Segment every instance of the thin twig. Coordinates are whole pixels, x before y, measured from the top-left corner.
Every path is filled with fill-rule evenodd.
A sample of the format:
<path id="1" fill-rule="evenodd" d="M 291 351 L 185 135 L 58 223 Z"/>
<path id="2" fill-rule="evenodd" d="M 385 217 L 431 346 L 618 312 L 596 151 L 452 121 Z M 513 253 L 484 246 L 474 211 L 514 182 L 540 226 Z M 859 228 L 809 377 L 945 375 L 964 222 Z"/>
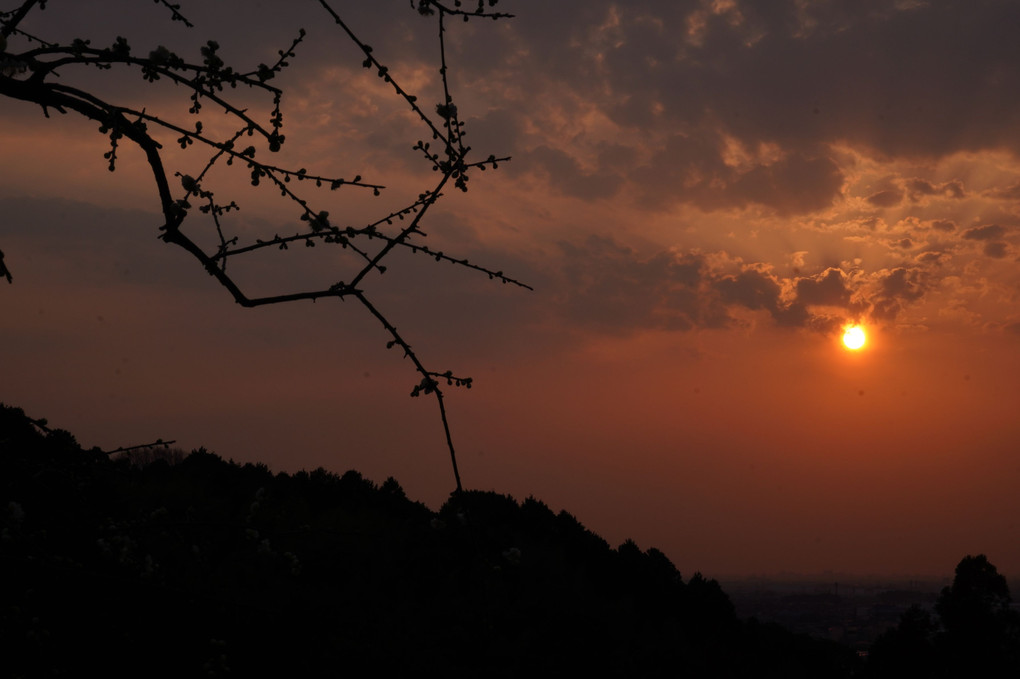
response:
<path id="1" fill-rule="evenodd" d="M 410 395 L 435 395 L 459 495 L 462 484 L 441 383 L 470 388 L 472 379 L 429 369 L 363 287 L 371 272 L 385 272 L 385 260 L 398 246 L 487 275 L 492 279 L 530 289 L 526 284 L 497 271 L 423 245 L 422 222 L 450 182 L 466 191 L 468 170 L 494 168 L 507 159 L 490 155 L 486 160 L 467 162 L 469 148 L 463 145 L 464 125 L 454 103 L 446 46 L 446 16 L 505 18 L 511 15 L 486 11 L 482 1 L 473 12 L 429 0 L 418 0 L 422 14 L 437 14 L 440 69 L 444 101 L 434 111 L 444 120 L 439 126 L 411 93 L 405 90 L 326 0 L 318 1 L 343 32 L 366 55 L 362 65 L 372 69 L 409 105 L 434 139 L 443 139 L 444 149 L 435 153 L 422 140 L 415 146 L 441 175 L 416 201 L 360 228 L 333 226 L 326 211 L 316 210 L 293 187 L 307 181 L 332 190 L 349 185 L 371 189 L 376 196 L 384 187 L 361 178 L 333 178 L 256 160 L 256 147 L 239 148 L 242 137 L 256 135 L 275 152 L 283 143 L 282 90 L 265 82 L 285 68 L 305 35 L 303 30 L 273 65 L 243 72 L 226 66 L 217 55 L 218 44 L 210 40 L 203 48 L 204 64 L 188 63 L 162 47 L 143 57 L 131 57 L 128 42 L 120 37 L 111 48 L 95 49 L 84 39 L 60 45 L 27 35 L 17 27 L 29 12 L 41 6 L 40 0 L 25 0 L 16 10 L 0 13 L 0 35 L 26 37 L 34 47 L 18 54 L 6 51 L 4 59 L 15 67 L 0 72 L 0 95 L 37 104 L 45 112 L 76 113 L 97 123 L 110 140 L 109 169 L 116 170 L 118 144 L 125 139 L 140 148 L 153 176 L 163 221 L 159 238 L 185 250 L 242 306 L 253 307 L 305 300 L 354 297 L 383 327 L 391 339 L 386 345 L 400 347 L 420 378 Z M 284 249 L 295 242 L 331 244 L 350 249 L 362 259 L 349 283 L 339 282 L 316 289 L 251 297 L 226 270 L 226 260 L 272 246 Z M 190 92 L 191 112 L 197 114 L 207 100 L 239 124 L 223 139 L 203 132 L 201 122 L 188 123 L 118 105 L 87 89 L 51 81 L 74 65 L 109 70 L 114 63 L 140 69 L 148 82 L 164 78 Z M 225 215 L 239 208 L 234 202 L 220 203 L 206 185 L 214 165 L 243 164 L 257 187 L 263 181 L 300 207 L 301 220 L 308 222 L 310 231 L 239 246 L 237 237 L 224 232 Z M 181 148 L 204 148 L 210 152 L 196 177 L 180 171 L 169 173 L 164 165 L 164 147 L 152 130 L 176 134 Z M 268 124 L 260 124 L 248 109 L 235 104 L 225 92 L 239 84 L 257 90 L 272 100 Z M 215 245 L 208 251 L 182 229 L 194 201 L 199 202 L 199 211 L 209 214 L 215 233 Z M 171 20 L 192 25 L 169 0 L 155 0 L 171 11 Z M 158 442 L 119 448 L 107 454 L 172 443 Z M 171 185 L 171 173 L 185 190 L 182 197 L 176 199 Z M 385 227 L 407 218 L 407 224 L 393 235 Z M 363 245 L 378 240 L 383 244 L 373 255 Z M 48 431 L 41 420 L 35 425 Z M 0 262 L 0 275 L 7 273 Z"/>

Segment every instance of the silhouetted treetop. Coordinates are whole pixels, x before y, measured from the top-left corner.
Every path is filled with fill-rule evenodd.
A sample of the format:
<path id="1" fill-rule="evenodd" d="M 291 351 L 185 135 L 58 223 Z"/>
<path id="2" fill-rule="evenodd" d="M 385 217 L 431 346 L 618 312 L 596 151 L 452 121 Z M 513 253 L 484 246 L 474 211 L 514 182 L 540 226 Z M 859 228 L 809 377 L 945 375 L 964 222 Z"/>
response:
<path id="1" fill-rule="evenodd" d="M 936 618 L 916 605 L 904 613 L 898 626 L 879 637 L 874 644 L 869 665 L 869 675 L 877 677 L 953 678 L 974 676 L 1003 678 L 1020 676 L 1020 614 L 1010 608 L 1011 599 L 1007 582 L 985 555 L 967 556 L 956 566 L 953 583 L 943 589 L 935 605 Z"/>
<path id="2" fill-rule="evenodd" d="M 417 675 L 427 666 L 429 671 L 470 676 L 529 676 L 846 677 L 853 657 L 847 649 L 739 621 L 719 584 L 698 574 L 685 583 L 664 553 L 628 542 L 615 550 L 566 512 L 555 513 L 534 497 L 522 502 L 497 493 L 465 492 L 436 512 L 406 498 L 392 477 L 378 486 L 353 469 L 340 475 L 324 469 L 276 474 L 261 464 L 234 464 L 200 448 L 172 466 L 164 461 L 134 466 L 128 457 L 91 454 L 78 447 L 53 447 L 20 410 L 0 406 L 0 602 L 0 632 L 6 643 L 3 669 L 13 676 L 77 675 L 178 677 L 212 673 L 256 676 Z"/>
<path id="3" fill-rule="evenodd" d="M 967 556 L 957 565 L 952 585 L 943 589 L 935 608 L 944 627 L 949 631 L 962 631 L 970 627 L 977 621 L 986 619 L 990 620 L 1003 615 L 1010 609 L 1011 597 L 1006 580 L 988 560 L 984 554 L 973 556 Z"/>

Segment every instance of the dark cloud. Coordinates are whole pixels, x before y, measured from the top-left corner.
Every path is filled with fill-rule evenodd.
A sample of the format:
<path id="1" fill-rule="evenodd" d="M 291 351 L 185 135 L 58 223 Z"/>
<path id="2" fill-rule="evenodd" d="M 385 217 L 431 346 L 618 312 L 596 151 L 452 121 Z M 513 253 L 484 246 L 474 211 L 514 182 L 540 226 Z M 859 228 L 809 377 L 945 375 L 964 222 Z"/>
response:
<path id="1" fill-rule="evenodd" d="M 797 154 L 771 165 L 759 165 L 738 177 L 725 192 L 734 203 L 741 206 L 747 203 L 756 203 L 773 208 L 780 214 L 796 214 L 810 212 L 828 207 L 839 193 L 843 182 L 843 176 L 838 167 L 831 159 L 825 157 L 811 158 Z"/>
<path id="2" fill-rule="evenodd" d="M 1004 235 L 1005 229 L 1001 226 L 997 224 L 990 224 L 971 228 L 965 230 L 962 235 L 962 239 L 971 240 L 988 241 L 1000 238 Z"/>
<path id="3" fill-rule="evenodd" d="M 723 133 L 754 149 L 761 142 L 777 143 L 782 150 L 811 158 L 832 142 L 860 145 L 887 156 L 934 156 L 999 147 L 1020 151 L 1020 131 L 1015 114 L 1020 107 L 1020 41 L 1015 40 L 1014 27 L 1020 24 L 1020 4 L 1007 0 L 947 0 L 936 3 L 868 2 L 864 3 L 779 1 L 766 3 L 744 0 L 728 3 L 642 1 L 622 5 L 603 0 L 563 1 L 522 6 L 512 27 L 517 53 L 527 53 L 527 70 L 539 80 L 566 86 L 599 105 L 616 123 L 632 131 L 677 128 L 692 136 Z M 913 195 L 961 196 L 963 185 L 951 181 L 945 185 L 912 183 Z M 547 91 L 548 85 L 531 84 L 532 91 Z"/>
<path id="4" fill-rule="evenodd" d="M 721 276 L 714 284 L 724 302 L 730 304 L 738 304 L 752 310 L 764 309 L 775 315 L 779 307 L 780 285 L 773 276 L 761 271 L 750 269 L 734 275 Z"/>
<path id="5" fill-rule="evenodd" d="M 921 265 L 939 265 L 949 257 L 946 253 L 938 251 L 926 251 L 928 252 L 923 252 L 916 256 L 916 261 Z"/>
<path id="6" fill-rule="evenodd" d="M 881 273 L 868 279 L 855 279 L 839 268 L 830 268 L 813 275 L 782 279 L 762 263 L 745 263 L 723 254 L 665 251 L 646 257 L 608 237 L 592 236 L 580 244 L 560 242 L 563 278 L 559 301 L 565 318 L 584 327 L 612 333 L 628 333 L 643 329 L 678 330 L 726 327 L 739 323 L 740 311 L 764 311 L 777 326 L 829 331 L 850 319 L 868 315 L 879 320 L 892 321 L 909 305 L 920 301 L 930 288 L 930 279 L 922 270 L 903 267 Z"/>
<path id="7" fill-rule="evenodd" d="M 881 321 L 894 321 L 909 305 L 921 302 L 937 280 L 923 268 L 897 267 L 893 269 L 877 272 L 873 277 L 873 288 L 864 294 L 870 306 L 869 316 Z M 918 257 L 919 265 L 928 262 L 938 263 L 938 254 L 932 258 Z"/>
<path id="8" fill-rule="evenodd" d="M 776 277 L 765 271 L 750 268 L 733 275 L 723 275 L 715 281 L 715 289 L 719 292 L 721 299 L 725 304 L 743 307 L 752 310 L 765 309 L 777 323 L 784 326 L 804 326 L 809 320 L 809 315 L 804 305 L 798 302 L 783 304 L 781 300 L 782 287 Z"/>
<path id="9" fill-rule="evenodd" d="M 881 293 L 886 297 L 913 301 L 919 299 L 924 293 L 920 272 L 900 267 L 889 272 L 880 278 Z"/>
<path id="10" fill-rule="evenodd" d="M 906 187 L 911 196 L 915 201 L 918 197 L 925 196 L 935 195 L 938 191 L 937 187 L 929 181 L 915 178 L 905 182 Z"/>
<path id="11" fill-rule="evenodd" d="M 942 196 L 954 199 L 962 199 L 967 195 L 962 182 L 958 181 L 952 181 L 939 184 L 935 184 L 926 180 L 915 178 L 905 181 L 905 187 L 911 200 L 916 202 L 927 196 Z"/>
<path id="12" fill-rule="evenodd" d="M 826 153 L 833 143 L 861 146 L 887 157 L 928 157 L 1004 146 L 1020 151 L 1020 130 L 1014 114 L 1020 107 L 1020 45 L 1004 27 L 1020 23 L 1020 5 L 1007 1 L 922 3 L 750 2 L 746 0 L 729 3 L 643 1 L 622 5 L 600 0 L 581 2 L 565 1 L 523 8 L 505 32 L 517 40 L 511 51 L 521 59 L 519 72 L 528 73 L 529 100 L 518 102 L 517 116 L 527 121 L 534 114 L 527 102 L 555 101 L 569 109 L 571 100 L 582 98 L 625 130 L 618 142 L 637 148 L 658 137 L 662 145 L 651 159 L 628 174 L 643 186 L 643 204 L 655 207 L 679 200 L 709 210 L 760 204 L 788 216 L 827 208 L 838 195 L 844 178 Z M 868 197 L 874 206 L 889 207 L 930 197 L 965 198 L 963 182 L 912 178 Z M 628 169 L 628 162 L 603 161 L 579 174 L 561 157 L 565 179 L 560 189 L 581 196 L 591 195 Z M 753 156 L 738 167 L 727 164 L 725 139 L 735 139 Z M 753 154 L 764 144 L 775 144 L 779 156 L 756 159 Z"/>
<path id="13" fill-rule="evenodd" d="M 706 194 L 709 187 L 719 182 L 731 172 L 722 160 L 720 153 L 722 140 L 713 135 L 696 135 L 674 134 L 654 153 L 649 162 L 631 172 L 631 178 L 638 184 L 642 196 L 647 202 L 660 205 L 675 200 L 691 200 L 696 196 Z M 701 200 L 703 208 L 706 201 Z"/>
<path id="14" fill-rule="evenodd" d="M 647 202 L 661 205 L 673 202 L 690 202 L 705 210 L 745 207 L 754 204 L 770 208 L 780 215 L 803 214 L 828 207 L 840 193 L 844 178 L 838 166 L 828 157 L 811 157 L 795 154 L 768 164 L 758 163 L 745 167 L 732 167 L 722 161 L 722 140 L 709 136 L 674 135 L 649 163 L 631 172 Z"/>
<path id="15" fill-rule="evenodd" d="M 889 189 L 878 192 L 867 197 L 867 202 L 877 207 L 892 207 L 897 205 L 903 200 L 903 193 L 897 189 Z"/>
<path id="16" fill-rule="evenodd" d="M 592 235 L 579 245 L 561 241 L 559 245 L 563 262 L 564 288 L 561 302 L 569 318 L 586 326 L 614 332 L 627 332 L 650 328 L 684 330 L 697 326 L 719 327 L 726 324 L 726 313 L 701 296 L 702 282 L 707 265 L 702 255 L 695 253 L 680 255 L 664 251 L 646 259 L 611 238 Z"/>
<path id="17" fill-rule="evenodd" d="M 991 198 L 1005 200 L 1020 200 L 1020 183 L 1017 183 L 1005 188 L 992 190 L 985 193 L 985 195 Z"/>
<path id="18" fill-rule="evenodd" d="M 1000 241 L 994 241 L 984 244 L 983 253 L 987 256 L 998 259 L 1004 258 L 1009 254 L 1008 245 L 1007 243 Z"/>
<path id="19" fill-rule="evenodd" d="M 607 171 L 585 172 L 577 161 L 565 152 L 543 145 L 519 157 L 515 162 L 524 168 L 537 169 L 544 175 L 550 187 L 562 193 L 586 200 L 602 198 L 612 198 L 622 183 L 622 177 Z"/>
<path id="20" fill-rule="evenodd" d="M 505 155 L 512 154 L 519 144 L 524 123 L 523 118 L 512 111 L 504 109 L 488 111 L 485 115 L 467 120 L 467 137 L 470 141 L 472 148 L 484 149 L 501 157 Z M 509 166 L 513 169 L 519 169 L 516 161 Z"/>
<path id="21" fill-rule="evenodd" d="M 731 54 L 733 87 L 728 89 L 734 110 L 763 111 L 764 115 L 734 117 L 727 121 L 746 138 L 772 138 L 791 145 L 841 137 L 892 155 L 941 154 L 1007 144 L 1016 149 L 1017 61 L 1020 49 L 1009 33 L 1020 17 L 1020 7 L 1009 1 L 972 3 L 960 0 L 926 4 L 874 3 L 768 3 L 771 16 L 762 16 L 763 3 L 741 2 L 739 6 L 746 22 L 729 30 L 746 35 L 763 34 L 759 40 Z M 733 49 L 732 41 L 719 40 L 719 48 Z M 817 106 L 819 115 L 806 115 Z M 779 95 L 766 99 L 768 91 Z"/>
<path id="22" fill-rule="evenodd" d="M 876 207 L 889 208 L 899 206 L 907 197 L 911 202 L 916 203 L 930 197 L 942 197 L 954 199 L 961 199 L 967 196 L 962 182 L 956 181 L 946 182 L 938 184 L 920 178 L 910 178 L 912 179 L 890 181 L 894 185 L 871 194 L 866 197 L 867 202 Z"/>
<path id="23" fill-rule="evenodd" d="M 182 263 L 175 250 L 156 238 L 163 221 L 158 214 L 135 210 L 109 208 L 58 198 L 0 197 L 4 245 L 7 252 L 7 264 L 14 270 L 41 266 L 32 259 L 42 256 L 51 261 L 50 277 L 69 285 L 77 284 L 104 285 L 125 284 L 173 289 L 208 287 L 210 279 L 200 267 Z"/>
<path id="24" fill-rule="evenodd" d="M 824 306 L 850 307 L 851 290 L 847 287 L 846 275 L 842 270 L 835 268 L 829 268 L 818 276 L 801 278 L 797 279 L 795 286 L 798 301 L 804 304 Z"/>

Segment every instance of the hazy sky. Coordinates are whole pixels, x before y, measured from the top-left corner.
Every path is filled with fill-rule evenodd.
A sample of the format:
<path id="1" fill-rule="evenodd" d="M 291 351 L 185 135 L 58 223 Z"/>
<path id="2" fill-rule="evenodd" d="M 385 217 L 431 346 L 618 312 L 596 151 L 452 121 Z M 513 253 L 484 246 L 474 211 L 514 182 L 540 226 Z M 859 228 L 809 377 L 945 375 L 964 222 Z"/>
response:
<path id="1" fill-rule="evenodd" d="M 1006 575 L 1020 576 L 1020 58 L 1020 3 L 976 0 L 643 0 L 501 0 L 497 6 L 517 18 L 450 25 L 452 88 L 478 157 L 512 155 L 497 171 L 473 174 L 469 193 L 450 192 L 424 222 L 430 246 L 497 268 L 535 287 L 532 293 L 463 269 L 406 254 L 366 285 L 429 365 L 475 378 L 471 391 L 450 389 L 448 406 L 466 486 L 543 499 L 616 544 L 627 538 L 664 550 L 686 576 L 831 572 L 947 575 L 964 554 L 984 552 Z M 242 310 L 186 254 L 157 240 L 158 200 L 141 155 L 124 145 L 117 173 L 106 171 L 107 140 L 92 123 L 3 99 L 0 105 L 0 243 L 15 284 L 0 283 L 0 399 L 77 434 L 82 444 L 113 448 L 163 437 L 283 471 L 356 468 L 377 482 L 394 475 L 410 495 L 437 508 L 454 486 L 434 401 L 406 397 L 418 378 L 354 301 Z M 150 1 L 50 2 L 22 27 L 45 38 L 89 37 L 97 47 L 129 34 L 136 54 L 164 44 L 197 62 L 199 46 L 215 37 L 226 59 L 244 70 L 275 59 L 303 26 L 309 35 L 283 76 L 286 144 L 281 159 L 323 174 L 360 175 L 387 186 L 379 198 L 357 191 L 311 194 L 336 223 L 359 226 L 410 201 L 436 177 L 411 146 L 425 134 L 313 1 L 180 2 L 194 29 L 167 20 L 167 10 Z M 439 101 L 434 22 L 419 17 L 405 0 L 350 2 L 333 3 L 403 85 L 425 101 Z M 307 229 L 294 205 L 248 186 L 243 167 L 215 176 L 217 195 L 241 205 L 228 226 L 244 240 Z M 240 269 L 254 293 L 285 292 L 343 279 L 343 258 L 322 249 L 291 248 Z M 168 112 L 193 125 L 184 91 L 117 69 L 65 74 L 62 83 L 87 85 L 128 106 Z M 205 159 L 165 136 L 170 169 L 197 174 Z M 868 328 L 869 344 L 856 354 L 840 346 L 841 327 L 855 320 Z M 198 117 L 209 130 L 226 130 L 224 118 L 209 107 Z M 239 92 L 264 117 L 267 102 Z M 194 233 L 211 228 L 194 214 Z"/>

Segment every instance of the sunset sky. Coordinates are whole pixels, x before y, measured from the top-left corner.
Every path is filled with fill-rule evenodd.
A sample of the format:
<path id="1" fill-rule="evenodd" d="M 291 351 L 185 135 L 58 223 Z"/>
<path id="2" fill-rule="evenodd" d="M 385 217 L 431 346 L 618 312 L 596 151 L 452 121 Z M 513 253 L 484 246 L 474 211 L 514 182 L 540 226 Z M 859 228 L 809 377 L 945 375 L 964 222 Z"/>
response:
<path id="1" fill-rule="evenodd" d="M 450 22 L 451 86 L 476 157 L 513 156 L 496 171 L 474 172 L 467 194 L 450 190 L 423 222 L 430 246 L 507 273 L 535 290 L 497 283 L 478 273 L 406 253 L 365 285 L 430 367 L 474 377 L 474 388 L 446 391 L 465 486 L 545 500 L 617 545 L 626 538 L 663 550 L 684 573 L 723 577 L 793 573 L 948 575 L 963 555 L 983 553 L 1008 577 L 1020 577 L 1020 5 L 1011 0 L 638 0 L 499 0 L 513 20 Z M 112 448 L 164 438 L 282 471 L 355 468 L 378 483 L 393 475 L 410 496 L 438 509 L 454 486 L 435 401 L 407 397 L 418 378 L 374 319 L 349 300 L 242 309 L 187 254 L 158 240 L 159 202 L 144 158 L 124 144 L 116 173 L 106 170 L 109 142 L 90 121 L 5 99 L 0 100 L 0 245 L 14 285 L 0 281 L 0 400 L 75 433 L 82 445 Z M 430 166 L 411 147 L 426 133 L 314 0 L 180 1 L 191 30 L 150 0 L 98 0 L 87 3 L 51 2 L 24 21 L 23 30 L 53 41 L 82 36 L 103 47 L 125 34 L 138 55 L 164 45 L 197 62 L 200 46 L 216 38 L 226 61 L 248 71 L 277 58 L 303 27 L 309 35 L 282 76 L 285 146 L 279 159 L 324 175 L 361 176 L 387 187 L 379 198 L 350 187 L 308 196 L 338 224 L 360 226 L 407 204 L 436 180 Z M 425 101 L 441 101 L 435 24 L 401 0 L 332 3 L 402 85 Z M 210 107 L 191 117 L 184 89 L 145 83 L 138 71 L 66 71 L 61 83 L 91 87 L 113 100 L 226 132 L 228 123 Z M 208 187 L 242 207 L 227 224 L 244 241 L 307 229 L 293 203 L 249 186 L 243 166 L 212 176 Z M 325 248 L 293 248 L 255 261 L 240 273 L 255 294 L 281 293 L 343 280 L 346 260 Z M 208 156 L 180 151 L 169 133 L 164 139 L 169 169 L 196 174 Z M 860 323 L 869 335 L 864 349 L 851 353 L 839 341 L 848 323 Z M 237 92 L 265 120 L 270 107 L 265 98 Z M 24 38 L 10 37 L 8 52 L 25 50 Z M 194 233 L 212 228 L 195 213 Z"/>

